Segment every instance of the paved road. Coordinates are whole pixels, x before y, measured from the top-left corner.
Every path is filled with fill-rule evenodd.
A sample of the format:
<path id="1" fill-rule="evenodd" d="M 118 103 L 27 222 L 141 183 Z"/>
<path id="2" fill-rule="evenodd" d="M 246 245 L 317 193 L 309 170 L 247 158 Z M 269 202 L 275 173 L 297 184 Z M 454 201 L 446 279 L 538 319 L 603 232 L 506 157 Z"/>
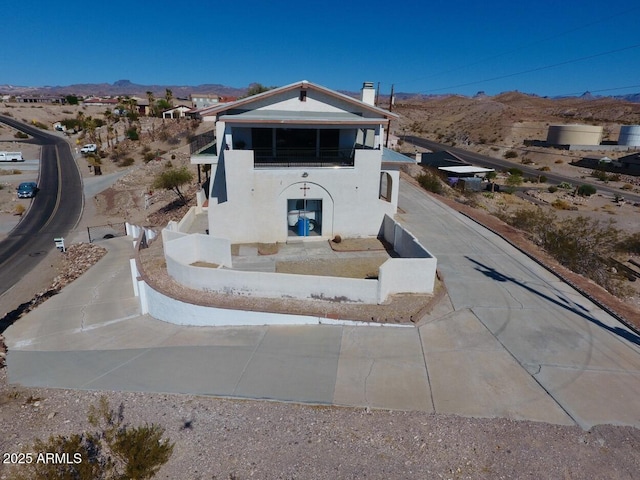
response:
<path id="1" fill-rule="evenodd" d="M 449 151 L 470 164 L 487 168 L 493 168 L 497 170 L 506 170 L 515 166 L 524 172 L 526 176 L 534 178 L 542 174 L 547 177 L 548 181 L 558 184 L 564 182 L 576 185 L 576 178 L 565 176 L 552 172 L 541 172 L 534 168 L 519 164 L 517 165 L 507 160 L 499 159 L 442 144 L 419 137 L 411 136 L 407 136 L 402 138 L 409 143 L 436 152 L 445 150 Z M 623 195 L 629 202 L 640 202 L 640 195 L 634 194 L 630 192 L 615 188 L 587 179 L 580 179 L 580 183 L 593 185 L 599 191 L 612 196 L 619 194 Z"/>
<path id="2" fill-rule="evenodd" d="M 40 163 L 39 186 L 40 190 L 33 200 L 29 209 L 20 222 L 0 244 L 0 298 L 9 289 L 25 274 L 36 266 L 48 251 L 54 248 L 53 238 L 66 235 L 77 223 L 81 215 L 83 202 L 81 177 L 71 153 L 68 143 L 63 139 L 7 117 L 0 116 L 0 121 L 32 135 L 34 141 L 42 145 Z"/>
<path id="3" fill-rule="evenodd" d="M 640 339 L 558 279 L 499 238 L 403 181 L 400 192 L 401 219 L 438 258 L 450 295 L 415 327 L 279 326 L 221 328 L 181 327 L 140 315 L 129 272 L 130 241 L 119 237 L 101 242 L 111 252 L 77 282 L 7 329 L 9 381 L 28 385 L 77 388 L 189 393 L 402 410 L 412 410 L 484 417 L 506 417 L 569 425 L 574 423 L 586 428 L 601 423 L 640 426 Z"/>

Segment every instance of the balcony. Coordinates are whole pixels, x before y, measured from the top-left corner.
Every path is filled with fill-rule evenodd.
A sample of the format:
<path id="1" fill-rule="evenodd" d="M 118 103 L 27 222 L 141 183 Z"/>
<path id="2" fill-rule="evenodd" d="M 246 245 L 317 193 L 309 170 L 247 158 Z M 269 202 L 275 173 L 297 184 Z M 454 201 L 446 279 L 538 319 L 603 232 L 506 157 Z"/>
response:
<path id="1" fill-rule="evenodd" d="M 211 131 L 193 137 L 193 138 L 190 144 L 190 151 L 191 155 L 195 155 L 199 154 L 206 155 L 217 155 L 217 148 L 215 132 Z"/>
<path id="2" fill-rule="evenodd" d="M 254 149 L 254 168 L 258 169 L 263 168 L 354 168 L 355 148 L 350 148 L 337 149 L 295 148 L 287 149 L 279 148 L 275 153 L 270 149 Z"/>

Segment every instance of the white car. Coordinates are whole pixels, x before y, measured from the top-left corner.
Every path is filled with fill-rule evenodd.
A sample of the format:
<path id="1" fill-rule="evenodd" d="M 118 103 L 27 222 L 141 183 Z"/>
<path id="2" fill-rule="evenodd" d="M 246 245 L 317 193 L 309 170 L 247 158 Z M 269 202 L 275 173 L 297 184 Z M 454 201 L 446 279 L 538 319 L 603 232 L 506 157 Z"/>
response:
<path id="1" fill-rule="evenodd" d="M 80 152 L 84 154 L 89 153 L 93 153 L 97 152 L 97 145 L 95 144 L 85 144 L 80 150 Z"/>

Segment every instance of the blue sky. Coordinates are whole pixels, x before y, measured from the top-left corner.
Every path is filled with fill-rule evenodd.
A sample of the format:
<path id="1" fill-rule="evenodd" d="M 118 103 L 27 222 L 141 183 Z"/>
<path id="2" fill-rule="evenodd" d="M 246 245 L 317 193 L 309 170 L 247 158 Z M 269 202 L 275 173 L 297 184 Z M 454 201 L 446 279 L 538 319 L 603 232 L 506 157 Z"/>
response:
<path id="1" fill-rule="evenodd" d="M 640 6 L 635 2 L 581 0 L 520 2 L 506 1 L 415 1 L 411 0 L 354 2 L 342 0 L 208 2 L 196 0 L 169 1 L 113 0 L 108 2 L 26 0 L 6 3 L 2 8 L 4 32 L 0 46 L 0 83 L 23 86 L 68 85 L 79 83 L 112 83 L 123 78 L 144 85 L 196 85 L 212 83 L 242 88 L 255 81 L 269 86 L 280 86 L 304 79 L 335 89 L 357 91 L 365 80 L 379 83 L 384 94 L 395 84 L 396 91 L 432 94 L 455 93 L 470 95 L 482 90 L 491 95 L 512 90 L 543 95 L 579 94 L 587 90 L 610 95 L 640 92 Z"/>

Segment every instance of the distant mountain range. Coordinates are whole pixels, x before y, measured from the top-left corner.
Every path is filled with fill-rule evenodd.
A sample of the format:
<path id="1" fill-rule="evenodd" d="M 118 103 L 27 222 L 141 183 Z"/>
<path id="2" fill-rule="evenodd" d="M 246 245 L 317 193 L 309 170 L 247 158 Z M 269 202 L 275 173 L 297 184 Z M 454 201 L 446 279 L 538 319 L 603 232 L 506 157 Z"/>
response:
<path id="1" fill-rule="evenodd" d="M 216 84 L 207 84 L 195 86 L 175 85 L 147 85 L 135 84 L 128 80 L 120 80 L 110 84 L 106 83 L 94 84 L 77 84 L 66 86 L 53 86 L 31 87 L 8 85 L 0 85 L 0 94 L 9 95 L 67 95 L 90 96 L 136 96 L 145 97 L 150 90 L 156 97 L 165 95 L 166 89 L 171 90 L 173 97 L 186 99 L 192 94 L 216 94 L 222 96 L 237 97 L 246 94 L 247 88 L 237 88 Z"/>
<path id="2" fill-rule="evenodd" d="M 165 95 L 167 89 L 171 90 L 173 97 L 177 99 L 183 98 L 187 99 L 192 94 L 215 94 L 230 97 L 238 97 L 246 94 L 248 87 L 243 88 L 231 87 L 219 84 L 204 84 L 195 86 L 179 85 L 147 85 L 135 84 L 128 80 L 119 80 L 111 84 L 106 83 L 94 84 L 75 84 L 67 86 L 45 86 L 37 87 L 6 85 L 0 85 L 0 95 L 61 95 L 96 96 L 134 96 L 145 97 L 150 90 L 156 97 Z M 555 98 L 580 98 L 585 100 L 603 98 L 612 98 L 640 104 L 640 93 L 611 96 L 605 96 L 593 95 L 588 91 L 579 96 L 571 97 L 551 97 Z M 399 92 L 394 95 L 397 100 L 437 98 L 451 96 L 451 94 L 428 95 L 406 92 Z M 359 92 L 341 91 L 340 92 L 353 97 L 359 97 Z M 477 98 L 486 96 L 484 92 L 479 92 L 474 96 Z M 380 93 L 380 98 L 388 99 L 390 95 Z"/>

